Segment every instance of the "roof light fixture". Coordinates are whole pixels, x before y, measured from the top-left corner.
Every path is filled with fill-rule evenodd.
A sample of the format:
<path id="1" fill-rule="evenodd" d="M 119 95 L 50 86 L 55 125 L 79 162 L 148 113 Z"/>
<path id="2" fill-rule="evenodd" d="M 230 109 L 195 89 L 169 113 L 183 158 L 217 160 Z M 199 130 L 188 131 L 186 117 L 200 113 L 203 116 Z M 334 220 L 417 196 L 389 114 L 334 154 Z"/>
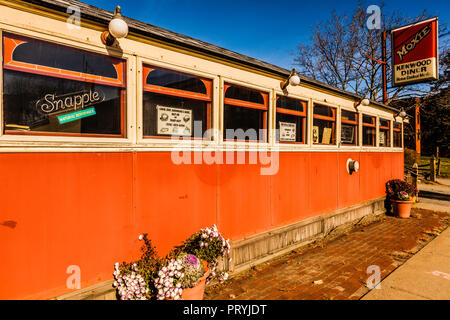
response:
<path id="1" fill-rule="evenodd" d="M 128 25 L 121 15 L 121 6 L 116 6 L 114 13 L 113 19 L 109 22 L 109 31 L 104 31 L 101 36 L 102 43 L 107 46 L 113 46 L 115 39 L 124 38 L 128 35 L 129 30 Z"/>
<path id="2" fill-rule="evenodd" d="M 364 97 L 362 98 L 358 101 L 354 103 L 354 107 L 357 111 L 359 109 L 357 108 L 361 105 L 365 106 L 369 106 L 370 104 L 370 100 Z"/>
<path id="3" fill-rule="evenodd" d="M 294 86 L 298 86 L 299 85 L 301 81 L 300 77 L 296 71 L 295 67 L 291 72 L 287 80 L 280 83 L 280 86 L 283 91 L 287 88 L 288 85 Z"/>

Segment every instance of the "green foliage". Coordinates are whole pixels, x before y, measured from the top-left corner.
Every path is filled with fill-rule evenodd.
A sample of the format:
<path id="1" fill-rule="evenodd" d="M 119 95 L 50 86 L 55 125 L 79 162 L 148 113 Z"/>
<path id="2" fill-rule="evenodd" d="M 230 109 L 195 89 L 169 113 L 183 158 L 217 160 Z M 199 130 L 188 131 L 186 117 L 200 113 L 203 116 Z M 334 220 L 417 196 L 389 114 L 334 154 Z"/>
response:
<path id="1" fill-rule="evenodd" d="M 391 180 L 386 183 L 386 194 L 388 199 L 397 200 L 405 200 L 405 192 L 408 199 L 418 195 L 418 191 L 413 185 L 408 183 L 405 181 L 397 179 L 393 179 L 395 180 Z"/>
<path id="2" fill-rule="evenodd" d="M 119 266 L 120 273 L 125 275 L 132 274 L 135 270 L 143 277 L 149 289 L 147 296 L 148 299 L 154 299 L 157 291 L 154 285 L 154 279 L 158 278 L 158 273 L 162 266 L 164 262 L 164 260 L 158 257 L 156 249 L 154 248 L 150 239 L 148 239 L 148 234 L 144 234 L 142 240 L 143 238 L 144 243 L 141 248 L 142 254 L 141 258 L 138 260 L 130 263 L 124 262 Z"/>
<path id="3" fill-rule="evenodd" d="M 184 275 L 181 281 L 183 289 L 190 288 L 194 287 L 197 282 L 205 273 L 204 265 L 195 255 L 184 253 L 182 253 L 178 259 L 182 260 L 182 264 Z"/>

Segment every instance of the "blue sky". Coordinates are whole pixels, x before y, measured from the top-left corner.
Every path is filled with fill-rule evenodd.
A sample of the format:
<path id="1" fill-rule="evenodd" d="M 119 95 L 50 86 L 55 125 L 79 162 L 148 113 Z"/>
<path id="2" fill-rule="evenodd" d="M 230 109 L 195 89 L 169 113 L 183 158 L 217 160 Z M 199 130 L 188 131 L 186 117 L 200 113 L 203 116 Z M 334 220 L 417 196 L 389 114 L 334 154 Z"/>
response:
<path id="1" fill-rule="evenodd" d="M 324 0 L 320 1 L 284 0 L 239 0 L 222 1 L 212 0 L 81 0 L 112 12 L 117 4 L 121 5 L 123 15 L 130 17 L 176 32 L 207 42 L 289 69 L 293 66 L 293 54 L 298 43 L 308 43 L 310 35 L 310 27 L 317 22 L 327 20 L 334 8 L 338 13 L 351 13 L 357 6 L 359 0 L 346 0 L 336 1 Z M 386 10 L 391 11 L 398 10 L 403 15 L 413 17 L 419 15 L 425 8 L 430 16 L 439 16 L 440 24 L 450 21 L 450 0 L 431 0 L 427 1 L 411 0 L 386 1 Z M 379 5 L 381 1 L 370 0 L 363 2 L 364 7 L 374 4 Z"/>

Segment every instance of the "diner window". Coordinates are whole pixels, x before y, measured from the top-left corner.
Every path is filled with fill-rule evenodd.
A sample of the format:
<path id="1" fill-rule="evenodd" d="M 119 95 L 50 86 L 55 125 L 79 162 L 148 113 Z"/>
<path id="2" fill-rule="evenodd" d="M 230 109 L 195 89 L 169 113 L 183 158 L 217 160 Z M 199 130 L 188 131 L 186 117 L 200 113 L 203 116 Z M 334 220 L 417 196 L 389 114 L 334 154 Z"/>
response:
<path id="1" fill-rule="evenodd" d="M 363 115 L 363 124 L 362 122 L 363 130 L 363 146 L 376 146 L 376 118 L 371 116 L 365 115 Z"/>
<path id="2" fill-rule="evenodd" d="M 306 115 L 307 103 L 303 101 L 282 96 L 277 96 L 276 109 L 276 125 L 277 133 L 276 138 L 278 142 L 305 143 L 306 139 Z"/>
<path id="3" fill-rule="evenodd" d="M 394 147 L 398 148 L 402 148 L 402 123 L 398 122 L 394 122 L 393 129 L 393 141 Z"/>
<path id="4" fill-rule="evenodd" d="M 355 146 L 358 145 L 358 113 L 345 110 L 341 110 L 341 145 L 351 145 Z"/>
<path id="5" fill-rule="evenodd" d="M 187 137 L 199 139 L 208 139 L 212 138 L 208 134 L 211 124 L 212 80 L 193 75 L 157 67 L 144 65 L 143 70 L 143 79 L 144 83 L 143 88 L 143 134 L 144 138 L 154 138 Z"/>
<path id="6" fill-rule="evenodd" d="M 126 85 L 125 78 L 126 64 L 124 60 L 35 39 L 4 33 L 3 38 L 3 110 L 4 134 L 11 135 L 48 135 L 94 137 L 125 137 L 125 128 Z"/>
<path id="7" fill-rule="evenodd" d="M 382 147 L 390 147 L 390 122 L 389 120 L 380 118 L 379 121 L 379 146 Z"/>
<path id="8" fill-rule="evenodd" d="M 225 84 L 224 89 L 225 96 L 224 101 L 224 140 L 264 141 L 267 141 L 267 124 L 268 102 L 268 93 L 263 92 L 235 85 Z"/>
<path id="9" fill-rule="evenodd" d="M 314 105 L 313 126 L 313 144 L 336 145 L 336 108 L 334 108 L 322 105 Z"/>

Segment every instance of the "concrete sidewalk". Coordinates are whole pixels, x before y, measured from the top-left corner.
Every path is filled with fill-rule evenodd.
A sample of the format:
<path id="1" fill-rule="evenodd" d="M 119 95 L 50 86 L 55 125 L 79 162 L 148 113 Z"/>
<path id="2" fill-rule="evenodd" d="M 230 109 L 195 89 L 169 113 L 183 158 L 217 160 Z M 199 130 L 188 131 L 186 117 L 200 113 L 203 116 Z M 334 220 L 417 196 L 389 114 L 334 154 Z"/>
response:
<path id="1" fill-rule="evenodd" d="M 374 289 L 361 299 L 364 300 L 450 300 L 450 229 L 447 229 L 415 255 L 381 282 L 381 289 Z"/>

